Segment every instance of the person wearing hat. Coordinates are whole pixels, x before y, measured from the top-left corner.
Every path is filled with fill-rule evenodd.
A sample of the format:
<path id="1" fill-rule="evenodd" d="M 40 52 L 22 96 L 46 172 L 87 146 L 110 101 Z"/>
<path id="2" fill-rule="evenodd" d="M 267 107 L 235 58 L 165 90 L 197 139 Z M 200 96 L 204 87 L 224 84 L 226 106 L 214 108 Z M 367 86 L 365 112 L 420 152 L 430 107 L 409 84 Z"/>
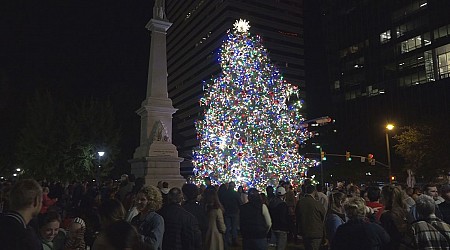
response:
<path id="1" fill-rule="evenodd" d="M 441 196 L 444 200 L 443 202 L 438 205 L 439 209 L 442 214 L 443 218 L 442 218 L 445 223 L 450 224 L 450 186 L 448 183 L 447 185 L 443 185 L 441 188 Z"/>
<path id="2" fill-rule="evenodd" d="M 284 187 L 280 186 L 276 190 L 276 195 L 269 204 L 269 210 L 272 222 L 272 232 L 275 237 L 276 249 L 278 250 L 282 250 L 286 249 L 287 241 L 287 237 L 289 230 L 289 226 L 288 222 L 289 220 L 288 207 L 285 201 L 286 191 Z"/>

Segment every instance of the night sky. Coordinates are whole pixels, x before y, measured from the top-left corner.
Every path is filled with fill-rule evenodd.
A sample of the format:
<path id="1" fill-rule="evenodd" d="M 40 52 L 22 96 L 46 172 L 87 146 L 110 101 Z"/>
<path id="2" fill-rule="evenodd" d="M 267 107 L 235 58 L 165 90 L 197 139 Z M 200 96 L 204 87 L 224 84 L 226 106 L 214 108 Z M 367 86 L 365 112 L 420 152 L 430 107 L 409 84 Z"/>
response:
<path id="1" fill-rule="evenodd" d="M 32 97 L 36 90 L 48 90 L 60 99 L 78 100 L 91 97 L 103 99 L 109 99 L 113 102 L 118 122 L 122 128 L 122 161 L 132 157 L 132 153 L 139 143 L 139 134 L 140 122 L 139 117 L 135 112 L 145 98 L 150 36 L 150 32 L 145 29 L 145 25 L 152 17 L 153 0 L 115 1 L 28 1 L 5 1 L 0 7 L 1 48 L 0 53 L 0 113 L 2 121 L 0 127 L 0 147 L 4 154 L 11 153 L 18 135 L 18 125 L 24 120 L 27 100 Z"/>
<path id="2" fill-rule="evenodd" d="M 26 103 L 37 90 L 48 90 L 60 99 L 76 101 L 92 97 L 112 100 L 117 116 L 117 121 L 122 128 L 122 135 L 120 164 L 127 164 L 139 142 L 140 118 L 135 112 L 145 98 L 150 39 L 150 32 L 145 29 L 145 25 L 152 17 L 153 0 L 113 1 L 35 1 L 4 1 L 0 7 L 0 29 L 1 33 L 0 46 L 0 113 L 2 122 L 0 124 L 0 147 L 5 155 L 13 153 L 18 133 L 19 124 L 24 121 Z M 320 60 L 317 54 L 318 49 L 310 46 L 318 46 L 316 42 L 310 43 L 308 37 L 315 39 L 320 36 L 317 27 L 312 30 L 305 26 L 307 84 L 317 80 L 317 76 L 322 75 L 319 68 L 314 66 L 314 61 Z M 327 115 L 314 102 L 316 96 L 321 90 L 318 84 L 307 86 L 308 96 L 307 103 L 310 116 Z M 305 13 L 305 18 L 312 18 L 317 9 L 313 9 L 310 13 Z M 309 19 L 305 23 L 317 24 L 317 20 Z M 310 0 L 307 8 L 313 7 Z"/>

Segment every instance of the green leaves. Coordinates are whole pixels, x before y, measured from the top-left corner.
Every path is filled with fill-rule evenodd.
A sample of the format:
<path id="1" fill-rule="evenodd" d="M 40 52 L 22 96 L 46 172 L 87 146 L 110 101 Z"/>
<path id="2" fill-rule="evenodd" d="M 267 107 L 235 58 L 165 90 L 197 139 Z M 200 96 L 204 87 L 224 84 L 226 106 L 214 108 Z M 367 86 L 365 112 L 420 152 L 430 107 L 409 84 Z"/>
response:
<path id="1" fill-rule="evenodd" d="M 101 101 L 92 99 L 78 103 L 66 103 L 60 100 L 55 100 L 49 92 L 36 92 L 35 97 L 27 104 L 27 117 L 19 138 L 17 156 L 25 170 L 25 174 L 38 179 L 44 178 L 49 179 L 70 180 L 86 178 L 95 176 L 99 163 L 97 151 L 106 151 L 106 155 L 102 157 L 101 168 L 102 174 L 106 174 L 110 171 L 119 152 L 118 145 L 120 137 L 120 130 L 115 122 L 112 104 L 107 101 Z"/>

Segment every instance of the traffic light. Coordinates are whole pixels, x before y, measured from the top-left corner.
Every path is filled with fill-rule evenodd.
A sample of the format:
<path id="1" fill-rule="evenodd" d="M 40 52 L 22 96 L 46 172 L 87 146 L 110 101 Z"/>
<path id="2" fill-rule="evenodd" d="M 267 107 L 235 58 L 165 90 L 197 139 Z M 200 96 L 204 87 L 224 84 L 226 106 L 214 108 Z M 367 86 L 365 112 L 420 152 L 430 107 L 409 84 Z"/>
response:
<path id="1" fill-rule="evenodd" d="M 372 154 L 368 154 L 367 160 L 368 158 L 368 163 L 371 165 L 375 165 L 376 161 L 375 162 L 374 155 Z"/>
<path id="2" fill-rule="evenodd" d="M 326 153 L 327 152 L 321 151 L 321 159 L 322 161 L 326 160 L 326 155 L 325 157 Z"/>
<path id="3" fill-rule="evenodd" d="M 352 160 L 351 155 L 352 154 L 348 151 L 346 151 L 345 158 L 346 156 L 346 161 L 351 161 Z"/>

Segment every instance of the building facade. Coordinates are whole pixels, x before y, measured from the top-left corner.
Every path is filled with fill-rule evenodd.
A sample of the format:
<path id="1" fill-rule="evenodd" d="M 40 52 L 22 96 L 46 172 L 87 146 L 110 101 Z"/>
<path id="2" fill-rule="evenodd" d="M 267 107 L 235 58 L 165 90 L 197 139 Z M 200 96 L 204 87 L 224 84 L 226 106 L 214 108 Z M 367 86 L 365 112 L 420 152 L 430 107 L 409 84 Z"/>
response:
<path id="1" fill-rule="evenodd" d="M 234 22 L 241 18 L 250 22 L 250 31 L 252 35 L 261 35 L 264 47 L 268 50 L 271 61 L 276 64 L 287 81 L 299 87 L 304 95 L 304 74 L 303 8 L 302 0 L 267 0 L 263 1 L 255 0 L 168 0 L 166 6 L 167 17 L 173 24 L 167 35 L 168 81 L 169 96 L 178 110 L 174 115 L 173 124 L 173 140 L 178 149 L 180 157 L 186 158 L 182 165 L 182 170 L 189 172 L 192 156 L 192 149 L 198 145 L 195 121 L 199 119 L 202 110 L 199 105 L 199 101 L 204 92 L 204 82 L 208 81 L 221 73 L 218 57 L 222 43 L 227 36 L 227 30 L 232 29 Z"/>
<path id="2" fill-rule="evenodd" d="M 434 0 L 345 0 L 341 1 L 323 0 L 321 8 L 327 61 L 323 69 L 328 78 L 326 83 L 331 90 L 332 106 L 329 111 L 335 120 L 339 137 L 332 150 L 340 152 L 350 151 L 354 154 L 365 155 L 372 152 L 379 161 L 386 162 L 385 126 L 388 122 L 393 123 L 398 127 L 411 125 L 422 121 L 447 117 L 450 112 L 450 18 L 448 11 L 450 7 L 450 1 Z"/>

